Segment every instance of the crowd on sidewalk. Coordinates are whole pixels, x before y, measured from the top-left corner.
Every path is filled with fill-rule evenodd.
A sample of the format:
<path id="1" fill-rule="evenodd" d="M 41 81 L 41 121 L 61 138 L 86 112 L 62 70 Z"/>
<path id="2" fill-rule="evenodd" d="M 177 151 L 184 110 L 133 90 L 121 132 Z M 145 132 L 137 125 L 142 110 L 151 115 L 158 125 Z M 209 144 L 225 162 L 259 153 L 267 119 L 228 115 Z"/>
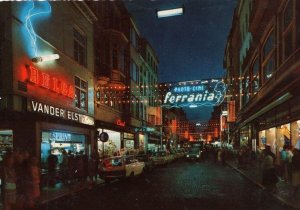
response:
<path id="1" fill-rule="evenodd" d="M 82 152 L 77 154 L 73 154 L 70 149 L 67 153 L 63 148 L 62 153 L 62 160 L 59 162 L 57 156 L 53 154 L 49 154 L 47 161 L 47 171 L 41 173 L 46 177 L 42 179 L 43 181 L 42 185 L 45 186 L 54 187 L 58 179 L 65 184 L 71 184 L 75 182 L 86 181 L 88 177 L 90 181 L 96 180 L 98 172 L 97 169 L 98 169 L 99 155 L 97 152 L 93 152 L 90 157 Z"/>
<path id="2" fill-rule="evenodd" d="M 1 173 L 2 186 L 1 193 L 4 210 L 12 210 L 10 209 L 18 210 L 35 209 L 36 204 L 38 199 L 40 195 L 40 170 L 38 166 L 38 160 L 36 157 L 32 156 L 26 151 L 18 151 L 14 152 L 10 151 L 7 151 L 2 162 Z"/>
<path id="3" fill-rule="evenodd" d="M 3 207 L 4 210 L 29 210 L 36 209 L 40 199 L 41 191 L 44 187 L 50 188 L 54 187 L 59 182 L 63 183 L 67 185 L 75 183 L 83 182 L 87 180 L 91 183 L 97 181 L 99 156 L 97 152 L 93 152 L 90 157 L 82 153 L 75 155 L 69 151 L 68 153 L 64 150 L 62 150 L 62 160 L 60 163 L 56 155 L 49 153 L 47 160 L 46 170 L 41 170 L 37 157 L 31 155 L 26 151 L 7 151 L 5 154 L 1 163 L 1 168 L 0 172 L 1 176 L 1 195 Z"/>
<path id="4" fill-rule="evenodd" d="M 248 146 L 244 146 L 236 150 L 232 149 L 224 148 L 218 150 L 220 154 L 224 153 L 227 155 L 219 155 L 221 163 L 223 158 L 228 159 L 234 157 L 237 162 L 237 168 L 244 170 L 250 170 L 254 167 L 255 162 L 258 163 L 258 168 L 261 172 L 261 183 L 269 192 L 273 193 L 277 193 L 277 188 L 276 186 L 279 181 L 285 182 L 292 187 L 290 193 L 291 198 L 295 198 L 300 191 L 300 139 L 292 150 L 289 145 L 284 145 L 277 156 L 271 151 L 270 145 L 265 145 L 263 149 L 258 149 L 255 151 L 251 150 Z"/>

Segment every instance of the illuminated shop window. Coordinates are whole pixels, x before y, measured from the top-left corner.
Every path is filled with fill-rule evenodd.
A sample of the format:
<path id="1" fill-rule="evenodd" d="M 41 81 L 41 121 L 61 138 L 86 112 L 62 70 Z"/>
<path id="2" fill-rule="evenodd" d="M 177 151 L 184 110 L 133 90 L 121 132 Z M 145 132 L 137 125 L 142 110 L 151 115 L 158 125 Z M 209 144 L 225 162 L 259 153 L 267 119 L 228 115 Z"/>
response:
<path id="1" fill-rule="evenodd" d="M 79 108 L 87 111 L 87 82 L 80 79 L 81 78 L 75 77 L 75 106 Z"/>
<path id="2" fill-rule="evenodd" d="M 86 67 L 87 66 L 86 62 L 87 58 L 87 40 L 85 35 L 74 28 L 73 32 L 74 40 L 74 59 L 80 64 Z"/>

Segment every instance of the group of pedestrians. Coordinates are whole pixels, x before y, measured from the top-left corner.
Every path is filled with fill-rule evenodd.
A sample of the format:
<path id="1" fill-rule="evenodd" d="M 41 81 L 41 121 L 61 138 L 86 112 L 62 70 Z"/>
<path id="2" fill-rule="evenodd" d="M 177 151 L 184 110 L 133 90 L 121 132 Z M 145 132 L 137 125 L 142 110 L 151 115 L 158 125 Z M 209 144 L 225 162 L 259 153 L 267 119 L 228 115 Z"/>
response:
<path id="1" fill-rule="evenodd" d="M 267 144 L 261 155 L 262 180 L 262 184 L 266 187 L 266 189 L 273 193 L 277 193 L 277 189 L 276 184 L 282 177 L 282 181 L 286 181 L 290 183 L 292 187 L 291 194 L 292 198 L 295 198 L 298 191 L 300 187 L 300 147 L 295 146 L 292 152 L 286 144 L 283 149 L 280 153 L 280 165 L 279 167 L 281 172 L 279 173 L 275 163 L 276 161 L 276 155 L 271 151 L 271 147 Z"/>
<path id="2" fill-rule="evenodd" d="M 73 154 L 70 149 L 67 153 L 63 148 L 62 153 L 62 158 L 61 163 L 58 163 L 58 157 L 52 154 L 48 156 L 47 166 L 48 164 L 48 176 L 47 185 L 51 187 L 55 187 L 54 186 L 57 181 L 59 177 L 63 183 L 67 184 L 71 184 L 74 182 L 79 182 L 87 180 L 88 176 L 90 181 L 93 181 L 97 179 L 97 171 L 99 159 L 99 155 L 97 152 L 93 152 L 90 157 L 82 151 L 77 154 Z"/>
<path id="3" fill-rule="evenodd" d="M 5 155 L 2 164 L 1 170 L 2 188 L 1 192 L 3 205 L 4 205 L 4 210 L 12 210 L 10 209 L 18 210 L 35 209 L 38 200 L 40 195 L 40 170 L 38 166 L 38 160 L 36 157 L 32 156 L 26 151 L 15 151 L 17 152 L 8 151 Z"/>

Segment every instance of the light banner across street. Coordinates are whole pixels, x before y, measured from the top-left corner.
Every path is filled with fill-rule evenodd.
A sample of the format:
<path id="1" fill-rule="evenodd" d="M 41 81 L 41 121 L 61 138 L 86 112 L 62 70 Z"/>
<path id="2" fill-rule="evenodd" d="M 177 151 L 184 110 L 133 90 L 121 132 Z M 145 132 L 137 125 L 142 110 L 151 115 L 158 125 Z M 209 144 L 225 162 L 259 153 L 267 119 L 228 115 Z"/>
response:
<path id="1" fill-rule="evenodd" d="M 163 85 L 163 93 L 162 106 L 167 108 L 178 107 L 187 107 L 210 106 L 216 106 L 220 105 L 223 101 L 226 93 L 226 86 L 222 79 L 210 79 L 208 80 L 201 80 L 189 81 L 174 83 L 166 85 L 167 84 Z"/>

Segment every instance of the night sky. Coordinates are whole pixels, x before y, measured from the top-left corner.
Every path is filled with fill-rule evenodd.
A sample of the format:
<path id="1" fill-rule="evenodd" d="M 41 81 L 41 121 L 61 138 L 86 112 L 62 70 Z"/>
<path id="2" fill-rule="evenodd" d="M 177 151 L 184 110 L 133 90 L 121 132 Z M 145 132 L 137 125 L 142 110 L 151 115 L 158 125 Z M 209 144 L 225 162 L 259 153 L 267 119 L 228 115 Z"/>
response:
<path id="1" fill-rule="evenodd" d="M 157 53 L 159 60 L 159 82 L 172 82 L 192 80 L 197 80 L 213 78 L 222 78 L 225 74 L 223 67 L 223 58 L 226 41 L 231 25 L 234 9 L 236 5 L 236 0 L 159 0 L 155 1 L 139 0 L 126 1 L 126 5 L 137 25 L 140 32 L 150 43 Z M 190 120 L 195 121 L 207 121 L 213 108 L 201 107 L 192 109 L 188 108 L 185 109 Z M 185 12 L 183 16 L 179 16 L 157 19 L 155 11 L 158 9 L 166 9 L 179 7 L 183 5 Z"/>

